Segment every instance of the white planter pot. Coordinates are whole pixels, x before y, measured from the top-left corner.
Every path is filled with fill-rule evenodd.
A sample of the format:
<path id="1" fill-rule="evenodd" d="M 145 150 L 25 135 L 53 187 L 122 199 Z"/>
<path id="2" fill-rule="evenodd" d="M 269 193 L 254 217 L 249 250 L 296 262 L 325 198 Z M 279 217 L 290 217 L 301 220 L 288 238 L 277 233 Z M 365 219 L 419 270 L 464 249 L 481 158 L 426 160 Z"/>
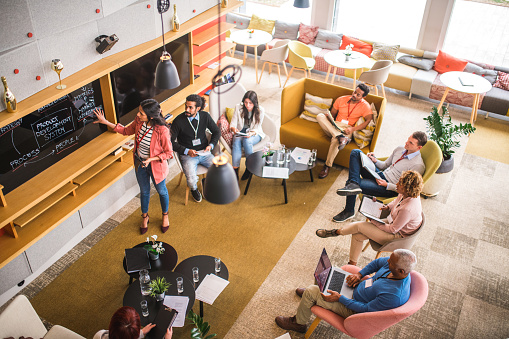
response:
<path id="1" fill-rule="evenodd" d="M 454 158 L 452 157 L 449 159 L 443 161 L 441 165 L 437 170 L 425 184 L 421 193 L 427 197 L 432 197 L 438 195 L 440 191 L 444 188 L 448 181 L 450 180 L 454 166 Z"/>

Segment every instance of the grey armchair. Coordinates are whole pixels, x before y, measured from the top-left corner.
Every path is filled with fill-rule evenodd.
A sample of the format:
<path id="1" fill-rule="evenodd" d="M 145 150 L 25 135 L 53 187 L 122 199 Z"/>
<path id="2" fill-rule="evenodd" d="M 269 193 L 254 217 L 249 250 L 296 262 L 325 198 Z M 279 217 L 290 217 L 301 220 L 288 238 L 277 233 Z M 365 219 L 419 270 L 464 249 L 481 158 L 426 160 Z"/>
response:
<path id="1" fill-rule="evenodd" d="M 425 217 L 423 212 L 422 215 L 422 221 L 420 226 L 415 233 L 406 237 L 402 238 L 395 239 L 382 245 L 378 243 L 371 239 L 369 241 L 364 248 L 363 251 L 364 252 L 370 244 L 372 249 L 377 252 L 375 259 L 378 259 L 381 255 L 382 252 L 392 252 L 397 249 L 411 249 L 417 239 L 418 235 L 422 232 L 425 222 Z"/>
<path id="2" fill-rule="evenodd" d="M 286 39 L 276 42 L 273 48 L 264 50 L 260 58 L 261 61 L 264 61 L 263 66 L 257 83 L 260 83 L 265 67 L 268 63 L 269 67 L 269 75 L 272 69 L 272 65 L 275 65 L 277 68 L 279 80 L 279 85 L 281 88 L 281 83 L 279 63 L 282 62 L 285 73 L 288 78 L 288 74 L 285 61 L 288 56 L 288 44 L 291 40 Z"/>
<path id="3" fill-rule="evenodd" d="M 361 74 L 358 80 L 365 83 L 367 85 L 375 87 L 375 94 L 378 95 L 378 89 L 377 85 L 381 85 L 383 97 L 385 97 L 384 83 L 386 82 L 393 62 L 389 60 L 380 60 L 375 63 L 369 71 L 366 71 Z"/>

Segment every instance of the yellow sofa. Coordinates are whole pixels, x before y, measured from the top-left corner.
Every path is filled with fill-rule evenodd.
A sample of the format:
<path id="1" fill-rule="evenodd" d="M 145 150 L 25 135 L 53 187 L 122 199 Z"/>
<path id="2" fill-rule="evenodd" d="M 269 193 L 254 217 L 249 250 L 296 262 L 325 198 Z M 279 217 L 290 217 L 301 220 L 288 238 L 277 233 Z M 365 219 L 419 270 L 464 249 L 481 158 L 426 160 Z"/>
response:
<path id="1" fill-rule="evenodd" d="M 304 78 L 284 88 L 282 92 L 281 105 L 281 115 L 280 142 L 288 147 L 298 147 L 310 149 L 317 149 L 318 153 L 317 156 L 321 159 L 326 159 L 330 143 L 330 138 L 325 135 L 318 123 L 302 119 L 299 117 L 303 110 L 306 93 L 325 98 L 333 98 L 334 100 L 340 96 L 352 94 L 352 89 L 326 83 L 308 78 Z M 368 146 L 362 149 L 363 153 L 373 152 L 376 144 L 384 114 L 386 103 L 386 99 L 382 97 L 369 94 L 365 99 L 370 103 L 374 103 L 378 113 L 378 118 L 372 141 Z M 351 151 L 359 147 L 352 141 L 342 150 L 338 154 L 334 162 L 336 164 L 347 168 L 349 164 L 349 156 Z"/>

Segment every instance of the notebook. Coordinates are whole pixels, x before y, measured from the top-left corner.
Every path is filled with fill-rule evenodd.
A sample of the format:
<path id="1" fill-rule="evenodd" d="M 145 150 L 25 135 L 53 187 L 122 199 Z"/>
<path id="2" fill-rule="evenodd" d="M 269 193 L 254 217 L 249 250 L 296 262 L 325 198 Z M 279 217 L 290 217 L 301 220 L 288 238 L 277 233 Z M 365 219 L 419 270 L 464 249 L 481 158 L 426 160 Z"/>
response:
<path id="1" fill-rule="evenodd" d="M 137 272 L 144 269 L 149 269 L 151 268 L 147 250 L 141 247 L 137 247 L 129 249 L 125 249 L 125 254 L 127 270 L 128 273 L 132 273 Z"/>
<path id="2" fill-rule="evenodd" d="M 353 295 L 354 288 L 347 285 L 346 281 L 346 277 L 352 273 L 347 272 L 336 266 L 332 266 L 329 258 L 325 249 L 324 248 L 318 262 L 314 275 L 321 292 L 328 296 L 327 290 L 332 290 L 337 292 L 346 297 L 351 299 Z"/>
<path id="3" fill-rule="evenodd" d="M 163 339 L 166 333 L 168 328 L 172 327 L 172 325 L 176 318 L 178 313 L 176 310 L 171 308 L 164 305 L 161 306 L 154 321 L 155 327 L 147 333 L 146 338 L 151 339 Z"/>

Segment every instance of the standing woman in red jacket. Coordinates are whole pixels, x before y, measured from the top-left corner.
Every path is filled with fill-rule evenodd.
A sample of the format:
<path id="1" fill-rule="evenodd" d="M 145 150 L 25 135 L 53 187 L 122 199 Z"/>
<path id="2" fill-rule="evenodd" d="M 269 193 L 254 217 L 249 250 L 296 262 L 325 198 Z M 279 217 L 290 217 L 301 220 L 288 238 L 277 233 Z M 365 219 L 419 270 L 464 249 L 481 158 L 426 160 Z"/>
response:
<path id="1" fill-rule="evenodd" d="M 168 210 L 169 202 L 169 197 L 165 182 L 165 179 L 168 173 L 168 166 L 167 159 L 171 159 L 173 155 L 172 147 L 170 138 L 169 127 L 161 113 L 161 109 L 159 103 L 153 99 L 148 99 L 141 102 L 139 107 L 139 111 L 134 121 L 126 127 L 119 124 L 114 124 L 105 119 L 103 110 L 97 109 L 94 112 L 98 120 L 93 123 L 99 123 L 104 124 L 114 129 L 114 131 L 123 135 L 131 135 L 135 134 L 135 146 L 133 150 L 134 161 L 137 181 L 140 187 L 140 195 L 142 215 L 143 220 L 139 230 L 141 234 L 146 233 L 148 229 L 149 217 L 148 212 L 150 196 L 150 179 L 151 177 L 160 198 L 162 213 L 162 222 L 161 229 L 164 234 L 169 228 Z"/>

